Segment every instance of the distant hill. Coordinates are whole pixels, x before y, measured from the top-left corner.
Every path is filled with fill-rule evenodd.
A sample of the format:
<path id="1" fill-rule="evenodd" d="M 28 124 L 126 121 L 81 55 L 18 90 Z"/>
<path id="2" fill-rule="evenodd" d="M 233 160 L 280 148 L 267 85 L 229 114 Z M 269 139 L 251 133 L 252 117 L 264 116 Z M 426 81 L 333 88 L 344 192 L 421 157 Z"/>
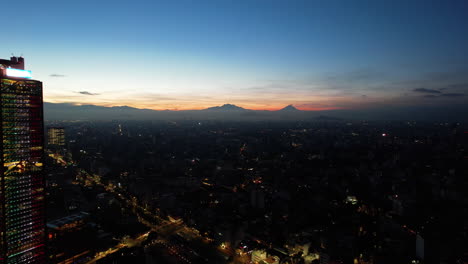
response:
<path id="1" fill-rule="evenodd" d="M 247 109 L 231 104 L 225 104 L 221 106 L 219 106 L 211 107 L 203 110 L 216 111 L 248 111 Z"/>
<path id="2" fill-rule="evenodd" d="M 298 109 L 292 105 L 289 105 L 277 111 L 282 112 L 297 112 L 302 111 Z"/>
<path id="3" fill-rule="evenodd" d="M 92 105 L 77 105 L 65 103 L 46 103 L 44 105 L 44 115 L 46 120 L 103 120 L 126 119 L 148 119 L 155 111 L 147 109 L 141 109 L 125 106 L 108 107 Z"/>

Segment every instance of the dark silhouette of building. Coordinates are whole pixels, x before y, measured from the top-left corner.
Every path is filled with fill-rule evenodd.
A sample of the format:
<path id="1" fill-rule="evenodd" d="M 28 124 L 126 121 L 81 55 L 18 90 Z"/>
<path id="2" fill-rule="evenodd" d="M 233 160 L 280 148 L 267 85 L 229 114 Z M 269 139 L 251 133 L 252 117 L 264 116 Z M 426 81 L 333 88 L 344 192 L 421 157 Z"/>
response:
<path id="1" fill-rule="evenodd" d="M 0 60 L 0 136 L 2 140 L 0 144 L 0 250 L 0 264 L 27 263 L 46 263 L 45 246 L 46 239 L 45 224 L 45 184 L 43 170 L 43 109 L 42 82 L 31 79 L 31 71 L 24 71 L 24 58 L 13 57 L 9 60 Z"/>

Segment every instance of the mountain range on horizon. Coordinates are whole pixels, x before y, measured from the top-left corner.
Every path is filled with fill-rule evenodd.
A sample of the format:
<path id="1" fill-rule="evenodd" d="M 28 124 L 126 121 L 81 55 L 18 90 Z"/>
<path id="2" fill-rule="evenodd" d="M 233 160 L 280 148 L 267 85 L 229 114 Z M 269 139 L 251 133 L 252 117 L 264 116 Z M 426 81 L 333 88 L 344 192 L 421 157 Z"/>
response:
<path id="1" fill-rule="evenodd" d="M 452 108 L 428 107 L 406 107 L 392 108 L 384 107 L 369 109 L 344 109 L 312 111 L 301 110 L 291 105 L 278 110 L 254 110 L 248 109 L 231 104 L 226 104 L 219 106 L 214 106 L 199 110 L 161 110 L 143 109 L 126 106 L 114 106 L 110 107 L 93 105 L 78 105 L 67 103 L 54 103 L 44 102 L 44 113 L 45 119 L 49 121 L 61 120 L 138 120 L 229 120 L 250 121 L 275 120 L 279 121 L 283 120 L 292 121 L 327 121 L 350 120 L 402 120 L 437 121 L 441 120 L 456 121 L 463 121 L 467 120 L 468 107 L 458 106 L 453 106 Z"/>
<path id="2" fill-rule="evenodd" d="M 208 107 L 210 108 L 202 109 L 204 110 L 208 110 L 217 111 L 221 110 L 222 111 L 243 111 L 250 110 L 231 104 L 225 104 L 221 106 Z"/>
<path id="3" fill-rule="evenodd" d="M 53 103 L 45 102 L 44 105 L 51 105 L 69 107 L 92 108 L 107 108 L 124 110 L 133 110 L 137 111 L 139 110 L 154 111 L 158 112 L 163 111 L 167 112 L 168 111 L 180 112 L 187 111 L 267 111 L 271 112 L 290 111 L 311 111 L 309 110 L 300 110 L 292 105 L 288 105 L 283 108 L 276 110 L 254 110 L 245 108 L 232 104 L 224 104 L 220 106 L 216 106 L 210 107 L 204 109 L 188 110 L 172 110 L 168 109 L 162 110 L 157 110 L 144 108 L 140 108 L 132 107 L 124 105 L 120 106 L 112 106 L 108 107 L 89 104 L 82 104 L 82 105 L 67 103 Z"/>

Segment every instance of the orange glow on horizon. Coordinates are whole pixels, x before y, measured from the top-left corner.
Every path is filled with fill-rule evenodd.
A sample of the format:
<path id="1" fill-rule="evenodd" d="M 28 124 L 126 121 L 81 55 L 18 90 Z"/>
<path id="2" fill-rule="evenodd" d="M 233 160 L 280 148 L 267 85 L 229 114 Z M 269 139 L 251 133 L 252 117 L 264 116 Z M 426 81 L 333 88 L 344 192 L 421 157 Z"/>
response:
<path id="1" fill-rule="evenodd" d="M 59 102 L 52 100 L 46 102 L 53 103 L 68 103 L 79 106 L 84 105 L 91 105 L 107 107 L 121 107 L 126 106 L 139 109 L 147 109 L 159 111 L 167 110 L 174 111 L 182 111 L 199 110 L 203 110 L 212 107 L 221 106 L 225 104 L 225 103 L 216 104 L 212 105 L 196 104 L 182 104 L 186 107 L 181 107 L 178 105 L 171 104 L 166 106 L 161 106 L 155 107 L 152 103 L 151 105 L 145 104 L 123 103 L 90 103 L 86 102 L 82 103 L 68 102 Z M 263 111 L 277 111 L 283 109 L 288 104 L 283 104 L 275 106 L 264 106 L 255 104 L 230 103 L 242 108 L 250 110 Z M 319 107 L 295 107 L 299 110 L 306 111 L 319 111 L 334 110 L 347 109 L 342 107 L 327 106 Z"/>

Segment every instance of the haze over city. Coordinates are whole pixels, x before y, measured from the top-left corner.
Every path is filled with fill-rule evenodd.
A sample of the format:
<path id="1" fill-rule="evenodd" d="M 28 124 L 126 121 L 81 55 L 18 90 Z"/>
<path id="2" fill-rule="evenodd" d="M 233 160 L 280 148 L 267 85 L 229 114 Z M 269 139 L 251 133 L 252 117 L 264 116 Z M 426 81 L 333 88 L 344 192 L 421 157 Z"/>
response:
<path id="1" fill-rule="evenodd" d="M 125 106 L 158 110 L 188 110 L 203 109 L 228 103 L 252 110 L 277 110 L 291 104 L 302 110 L 404 110 L 432 108 L 459 116 L 467 112 L 466 97 L 468 90 L 468 61 L 467 1 L 222 1 L 131 1 L 84 1 L 9 1 L 2 4 L 2 18 L 10 24 L 2 28 L 3 35 L 0 47 L 6 57 L 10 53 L 27 57 L 27 66 L 33 73 L 34 78 L 47 83 L 43 101 L 53 103 L 69 103 L 74 105 Z"/>

